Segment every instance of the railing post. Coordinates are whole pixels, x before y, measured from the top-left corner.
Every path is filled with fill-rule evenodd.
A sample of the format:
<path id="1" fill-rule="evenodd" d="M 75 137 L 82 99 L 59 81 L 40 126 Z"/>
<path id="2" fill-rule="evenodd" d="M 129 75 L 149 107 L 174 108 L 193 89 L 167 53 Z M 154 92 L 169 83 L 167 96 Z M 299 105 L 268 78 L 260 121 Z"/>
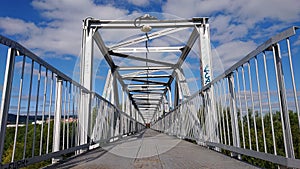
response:
<path id="1" fill-rule="evenodd" d="M 12 86 L 13 76 L 14 72 L 15 56 L 15 49 L 9 48 L 8 50 L 6 66 L 5 74 L 4 79 L 4 83 L 3 87 L 1 103 L 0 116 L 0 161 L 0 167 L 2 163 L 2 157 L 3 153 L 6 130 L 7 120 L 10 103 Z"/>
<path id="2" fill-rule="evenodd" d="M 282 61 L 279 44 L 275 44 L 277 45 L 273 46 L 273 53 L 275 65 L 276 77 L 277 82 L 279 89 L 278 87 L 278 91 L 280 96 L 279 100 L 281 107 L 280 106 L 283 116 L 283 121 L 284 133 L 286 141 L 286 154 L 288 158 L 296 159 L 295 158 L 293 144 L 291 129 L 289 115 L 287 104 L 286 95 L 286 91 L 284 79 L 284 75 L 282 65 Z"/>
<path id="3" fill-rule="evenodd" d="M 168 93 L 169 97 L 168 95 L 169 103 L 168 101 L 169 107 L 170 110 L 174 108 L 173 104 L 172 103 L 172 96 L 171 91 L 169 86 L 168 89 Z"/>
<path id="4" fill-rule="evenodd" d="M 235 86 L 234 85 L 234 79 L 232 74 L 231 73 L 228 77 L 228 83 L 230 98 L 230 107 L 231 122 L 232 130 L 233 146 L 238 147 L 240 147 L 239 127 L 238 124 L 237 110 L 236 103 L 236 99 L 234 91 Z M 232 156 L 236 156 L 236 154 L 232 154 Z M 238 158 L 240 159 L 240 157 L 238 154 Z"/>
<path id="5" fill-rule="evenodd" d="M 116 71 L 114 70 L 112 70 L 112 76 L 113 74 L 112 79 L 113 77 L 112 82 L 112 88 L 111 103 L 117 107 L 119 106 L 119 97 L 117 78 Z M 116 131 L 119 131 L 119 129 L 117 129 L 117 123 L 119 116 L 117 115 L 119 115 L 117 111 L 117 109 L 116 109 L 111 113 L 113 113 L 112 118 L 113 116 L 112 121 L 112 137 L 114 137 L 116 133 Z"/>
<path id="6" fill-rule="evenodd" d="M 93 87 L 92 83 L 93 81 L 93 39 L 94 29 L 89 27 L 90 18 L 88 18 L 84 20 L 83 25 L 82 48 L 82 53 L 80 65 L 80 84 L 86 88 L 87 90 L 91 91 Z M 89 125 L 91 113 L 92 112 L 91 103 L 91 94 L 83 91 L 81 91 L 81 95 L 80 112 L 78 113 L 79 117 L 80 135 L 79 145 L 87 144 L 89 140 L 88 141 L 89 137 L 88 134 L 90 134 L 91 133 Z M 81 152 L 84 151 L 83 149 Z"/>
<path id="7" fill-rule="evenodd" d="M 212 63 L 210 37 L 210 31 L 208 21 L 206 17 L 204 20 L 203 18 L 203 23 L 198 27 L 198 31 L 200 35 L 199 37 L 200 47 L 201 72 L 200 72 L 201 74 L 202 86 L 204 86 L 210 83 L 212 79 L 213 75 L 212 74 Z"/>
<path id="8" fill-rule="evenodd" d="M 178 86 L 179 80 L 178 82 L 178 78 L 176 75 L 175 79 L 175 83 L 174 98 L 174 108 L 178 106 L 179 102 L 179 90 Z"/>
<path id="9" fill-rule="evenodd" d="M 200 71 L 202 86 L 205 86 L 209 84 L 212 80 L 213 75 L 212 72 L 212 56 L 211 52 L 210 35 L 210 30 L 207 18 L 204 18 L 201 25 L 198 26 L 199 38 L 200 55 L 201 65 Z M 204 103 L 208 104 L 203 106 L 206 106 L 208 117 L 205 119 L 209 121 L 207 125 L 209 134 L 209 140 L 212 141 L 218 141 L 217 139 L 216 128 L 217 124 L 216 123 L 216 116 L 217 118 L 216 111 L 214 97 L 214 87 L 212 84 L 211 87 L 206 91 L 207 93 L 207 97 L 203 96 L 208 100 L 204 100 Z"/>
<path id="10" fill-rule="evenodd" d="M 56 95 L 55 102 L 56 100 L 55 107 L 55 113 L 53 131 L 53 147 L 52 152 L 56 152 L 60 150 L 60 141 L 61 123 L 62 105 L 62 92 L 63 80 L 59 77 L 57 77 L 56 91 Z M 53 158 L 52 161 L 52 163 L 54 163 L 58 162 L 61 158 Z"/>

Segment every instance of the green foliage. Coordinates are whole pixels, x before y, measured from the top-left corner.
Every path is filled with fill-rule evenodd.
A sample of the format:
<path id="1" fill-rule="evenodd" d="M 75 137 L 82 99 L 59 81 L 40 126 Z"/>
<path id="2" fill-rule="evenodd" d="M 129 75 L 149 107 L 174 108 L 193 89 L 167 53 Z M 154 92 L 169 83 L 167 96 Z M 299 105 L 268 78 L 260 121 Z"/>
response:
<path id="1" fill-rule="evenodd" d="M 255 111 L 255 117 L 258 145 L 258 149 L 261 153 L 265 151 L 264 142 L 263 138 L 262 121 L 263 119 L 264 126 L 266 143 L 266 147 L 267 153 L 274 154 L 274 146 L 272 134 L 271 116 L 269 112 L 262 117 Z M 272 113 L 272 115 L 274 130 L 275 144 L 277 155 L 284 156 L 285 158 L 284 140 L 282 128 L 282 121 L 280 112 L 276 111 L 278 112 Z M 289 111 L 290 122 L 292 133 L 294 149 L 295 149 L 295 156 L 298 160 L 300 157 L 300 131 L 298 123 L 297 112 Z M 265 161 L 258 159 L 252 157 L 242 156 L 242 159 L 250 163 L 263 168 L 277 168 L 277 165 L 270 162 Z M 251 144 L 252 150 L 256 150 L 256 142 L 254 125 L 254 121 L 253 112 L 249 109 L 248 112 L 250 126 Z M 246 149 L 250 149 L 249 141 L 248 128 L 247 118 L 246 114 L 243 118 L 243 122 L 245 141 L 245 145 Z M 243 147 L 242 130 L 242 124 L 239 116 L 239 129 L 240 135 L 241 147 Z M 240 115 L 239 111 L 237 115 Z"/>
<path id="2" fill-rule="evenodd" d="M 263 126 L 265 133 L 266 149 L 267 153 L 274 154 L 274 146 L 272 133 L 272 129 L 271 120 L 273 123 L 274 137 L 277 156 L 278 155 L 285 157 L 284 140 L 281 115 L 279 111 L 264 114 L 262 118 L 258 111 L 254 112 L 250 109 L 248 111 L 248 115 L 243 114 L 242 118 L 243 122 L 241 122 L 241 114 L 239 109 L 237 113 L 238 115 L 238 124 L 239 128 L 240 144 L 243 149 L 245 143 L 245 149 L 250 149 L 250 142 L 252 150 L 256 151 L 258 145 L 258 151 L 265 152 L 264 141 Z M 232 145 L 232 129 L 231 118 L 229 112 L 230 112 L 229 108 L 224 108 L 223 113 L 220 118 L 221 118 L 221 122 L 219 124 L 219 128 L 223 130 L 220 132 L 220 136 L 224 143 L 228 144 Z M 296 159 L 300 159 L 300 130 L 299 126 L 297 113 L 289 110 L 289 114 L 294 150 Z M 242 155 L 242 159 L 247 162 L 260 167 L 265 168 L 277 168 L 277 165 L 266 161 Z M 230 151 L 222 150 L 223 154 L 230 155 Z M 256 123 L 257 143 L 256 142 L 255 130 L 254 123 Z M 250 140 L 249 139 L 248 120 L 249 118 L 250 136 Z M 243 126 L 244 133 L 241 132 Z M 245 141 L 243 143 L 243 134 L 244 134 L 244 139 Z"/>
<path id="3" fill-rule="evenodd" d="M 43 141 L 42 148 L 42 154 L 46 154 L 46 149 L 47 143 L 46 145 L 47 138 L 48 124 L 45 124 L 43 128 L 43 137 L 41 141 L 40 137 L 41 139 L 41 125 L 36 125 L 35 129 L 33 124 L 29 124 L 31 125 L 28 125 L 28 130 L 26 144 L 25 158 L 29 158 L 33 156 L 39 156 L 40 142 Z M 13 152 L 15 129 L 14 127 L 10 128 L 7 128 L 7 130 L 5 140 L 5 147 L 4 151 L 3 162 L 4 164 L 12 162 L 11 161 Z M 24 155 L 25 139 L 26 127 L 24 126 L 20 126 L 22 127 L 18 127 L 18 132 L 17 137 L 16 148 L 15 152 L 14 161 L 22 160 Z M 39 168 L 48 164 L 50 164 L 50 161 L 46 161 L 31 165 L 25 168 Z M 49 152 L 53 151 L 52 150 L 52 138 L 53 124 L 50 125 L 49 140 Z M 36 129 L 36 133 L 35 137 L 36 139 L 34 141 L 34 132 Z M 33 145 L 34 147 L 34 152 L 33 149 Z"/>
<path id="4" fill-rule="evenodd" d="M 41 140 L 41 129 L 42 125 L 36 125 L 36 129 L 34 124 L 28 124 L 28 130 L 26 144 L 25 158 L 30 158 L 34 156 L 39 156 L 40 152 L 40 144 L 42 140 L 42 145 L 41 154 L 46 154 L 47 148 L 49 153 L 52 152 L 53 136 L 53 121 L 51 121 L 49 128 L 49 138 L 48 149 L 47 147 L 48 127 L 48 123 L 44 123 L 43 128 L 43 134 Z M 62 121 L 61 126 L 61 144 L 60 142 L 61 150 L 63 145 L 67 148 L 67 141 L 69 141 L 69 148 L 75 145 L 74 138 L 75 134 L 74 125 L 76 125 L 76 122 L 64 123 Z M 15 127 L 8 127 L 6 133 L 4 151 L 2 159 L 4 164 L 10 163 L 12 159 L 15 130 Z M 24 155 L 25 140 L 26 126 L 19 126 L 18 129 L 14 161 L 22 160 Z M 30 165 L 24 168 L 40 168 L 47 165 L 51 163 L 51 160 L 47 160 L 42 162 Z M 65 135 L 65 139 L 63 139 L 63 131 L 67 132 L 67 128 L 69 128 L 69 139 L 66 138 L 67 134 Z M 67 157 L 74 154 L 66 155 L 63 157 Z M 32 150 L 34 145 L 34 151 Z M 33 136 L 35 132 L 35 137 Z M 64 140 L 64 145 L 63 143 Z"/>

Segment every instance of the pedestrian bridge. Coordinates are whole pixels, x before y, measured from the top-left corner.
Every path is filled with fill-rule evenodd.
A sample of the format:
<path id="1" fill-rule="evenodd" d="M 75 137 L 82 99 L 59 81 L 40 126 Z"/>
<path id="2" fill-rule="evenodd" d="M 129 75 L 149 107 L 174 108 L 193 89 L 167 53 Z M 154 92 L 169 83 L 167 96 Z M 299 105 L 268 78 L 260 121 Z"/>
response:
<path id="1" fill-rule="evenodd" d="M 82 44 L 80 60 L 79 79 L 69 77 L 18 43 L 0 35 L 0 57 L 7 63 L 2 65 L 0 80 L 2 86 L 0 117 L 0 168 L 19 168 L 23 167 L 36 168 L 44 167 L 51 168 L 258 168 L 300 168 L 300 122 L 299 105 L 300 71 L 297 65 L 300 61 L 300 37 L 296 27 L 291 27 L 274 36 L 224 70 L 217 68 L 222 65 L 213 66 L 215 62 L 210 43 L 210 32 L 208 18 L 174 19 L 162 19 L 147 15 L 127 20 L 101 20 L 87 17 L 83 22 Z M 98 66 L 101 74 L 107 76 L 102 80 L 97 80 L 96 66 Z M 98 62 L 99 58 L 105 61 L 106 65 Z"/>

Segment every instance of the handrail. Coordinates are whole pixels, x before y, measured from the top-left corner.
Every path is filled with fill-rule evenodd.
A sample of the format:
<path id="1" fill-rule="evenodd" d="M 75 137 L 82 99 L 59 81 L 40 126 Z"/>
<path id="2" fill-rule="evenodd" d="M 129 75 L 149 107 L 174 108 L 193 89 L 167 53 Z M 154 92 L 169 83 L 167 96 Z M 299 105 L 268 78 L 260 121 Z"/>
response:
<path id="1" fill-rule="evenodd" d="M 293 63 L 298 61 L 292 58 L 298 57 L 292 55 L 293 47 L 299 47 L 290 42 L 292 36 L 298 35 L 296 31 L 300 27 L 294 26 L 274 36 L 262 44 L 209 83 L 163 116 L 156 121 L 152 123 L 152 128 L 180 138 L 185 138 L 193 140 L 202 146 L 213 147 L 216 151 L 226 150 L 230 152 L 232 156 L 239 158 L 249 156 L 283 166 L 298 168 L 300 165 L 299 153 L 296 158 L 294 147 L 296 143 L 292 135 L 298 134 L 291 130 L 290 116 L 297 116 L 297 124 L 292 124 L 300 127 L 300 117 L 298 105 L 299 92 L 296 91 L 299 77 L 299 73 L 294 70 Z M 278 138 L 283 140 L 283 150 L 277 144 Z M 287 88 L 285 84 L 287 80 L 291 81 L 292 87 Z M 268 129 L 271 136 L 266 134 L 265 125 L 270 127 Z M 273 143 L 272 145 L 267 145 L 267 139 Z M 281 133 L 282 138 L 277 134 Z"/>
<path id="2" fill-rule="evenodd" d="M 210 88 L 212 84 L 214 84 L 220 80 L 228 76 L 229 75 L 239 67 L 253 58 L 260 53 L 266 50 L 272 46 L 274 44 L 289 37 L 293 36 L 296 34 L 296 30 L 300 28 L 299 26 L 293 26 L 269 39 L 265 42 L 257 47 L 256 49 L 252 51 L 247 55 L 239 61 L 232 66 L 226 70 L 221 74 L 217 77 L 213 79 L 210 83 L 201 88 L 201 89 L 190 96 L 185 100 L 179 103 L 174 109 L 178 108 L 181 104 L 185 104 L 186 103 L 190 100 L 192 99 L 196 96 L 202 93 L 206 90 Z"/>
<path id="3" fill-rule="evenodd" d="M 23 55 L 28 56 L 33 60 L 38 63 L 44 66 L 48 69 L 55 73 L 60 77 L 64 79 L 73 83 L 78 86 L 81 86 L 82 89 L 86 92 L 88 92 L 88 90 L 84 87 L 79 84 L 79 83 L 75 81 L 71 78 L 54 67 L 42 59 L 26 48 L 17 42 L 14 41 L 8 38 L 1 35 L 0 36 L 0 44 L 2 44 L 11 48 L 13 48 L 20 52 L 20 55 Z"/>
<path id="4" fill-rule="evenodd" d="M 120 139 L 125 135 L 128 135 L 142 130 L 145 126 L 110 102 L 95 92 L 89 90 L 48 63 L 18 43 L 10 39 L 0 35 L 0 44 L 4 45 L 8 50 L 6 70 L 2 98 L 0 114 L 0 155 L 0 168 L 17 168 L 22 167 L 42 161 L 52 159 L 52 163 L 58 161 L 62 155 L 71 153 L 78 154 L 90 148 L 96 148 L 88 146 L 98 143 L 106 143 Z M 10 145 L 12 151 L 8 152 L 4 149 L 5 139 L 2 138 L 8 138 L 14 140 Z M 110 130 L 103 132 L 103 135 L 95 134 L 97 129 L 97 125 L 104 125 Z M 8 117 L 16 117 L 13 121 L 14 132 L 5 132 L 8 130 Z M 4 150 L 9 157 L 11 161 L 3 161 Z M 21 67 L 16 67 L 16 56 L 19 60 Z M 20 90 L 12 90 L 13 86 L 13 80 L 15 87 Z M 15 69 L 20 69 L 20 73 L 16 73 Z M 13 96 L 18 96 L 18 99 L 13 100 Z M 85 112 L 85 117 L 78 115 Z M 25 94 L 26 88 L 29 92 L 28 95 Z M 25 130 L 25 133 L 20 133 L 20 130 Z M 25 69 L 28 65 L 32 69 Z M 13 107 L 17 107 L 14 112 Z M 80 123 L 89 123 L 83 125 Z M 10 135 L 14 133 L 14 136 Z"/>

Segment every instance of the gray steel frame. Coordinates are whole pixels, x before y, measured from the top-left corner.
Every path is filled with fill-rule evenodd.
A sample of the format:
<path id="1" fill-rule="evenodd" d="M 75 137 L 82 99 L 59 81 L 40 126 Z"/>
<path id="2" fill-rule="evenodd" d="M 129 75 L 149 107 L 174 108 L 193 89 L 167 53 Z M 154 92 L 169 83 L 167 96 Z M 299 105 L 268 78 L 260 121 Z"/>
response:
<path id="1" fill-rule="evenodd" d="M 148 94 L 153 93 L 161 94 L 160 100 L 156 103 L 157 113 L 160 106 L 158 105 L 163 104 L 164 95 L 166 95 L 176 74 L 175 69 L 180 68 L 188 55 L 200 34 L 197 29 L 199 27 L 203 27 L 207 24 L 208 18 L 197 18 L 173 20 L 140 20 L 139 25 L 147 24 L 154 28 L 160 29 L 158 31 L 132 39 L 124 41 L 107 47 L 98 30 L 103 29 L 140 29 L 140 27 L 135 27 L 135 20 L 103 20 L 88 18 L 84 21 L 84 30 L 89 30 L 86 32 L 93 32 L 93 38 L 100 51 L 104 57 L 111 69 L 111 72 L 116 72 L 115 75 L 122 87 L 122 90 L 125 91 L 129 98 L 142 118 L 144 113 L 139 110 L 139 104 L 146 104 L 141 100 L 137 99 L 132 96 L 142 93 Z M 132 45 L 171 34 L 188 28 L 194 28 L 185 46 L 165 47 L 150 47 L 146 49 L 139 47 L 129 47 Z M 141 52 L 181 52 L 178 61 L 174 64 L 156 60 L 134 56 L 126 53 L 139 53 Z M 120 67 L 114 63 L 113 56 L 155 64 L 160 66 L 146 66 Z M 120 71 L 125 71 L 127 70 L 136 71 L 143 70 L 148 72 L 155 70 L 173 70 L 171 74 L 167 75 L 139 75 L 139 72 L 135 75 L 120 75 Z M 149 87 L 134 88 L 124 82 L 128 81 L 135 82 L 143 82 L 147 84 L 161 84 L 167 86 L 163 88 Z M 149 94 L 148 99 L 142 99 L 145 101 L 150 101 L 154 99 Z M 183 86 L 185 92 L 188 90 L 187 86 Z M 162 80 L 162 82 L 153 80 L 154 78 Z M 168 78 L 168 82 L 164 82 L 164 78 Z M 88 48 L 83 43 L 83 49 Z M 161 93 L 156 91 L 161 91 Z"/>
<path id="2" fill-rule="evenodd" d="M 107 141 L 115 140 L 116 137 L 120 138 L 124 135 L 136 132 L 144 128 L 144 125 L 136 121 L 136 117 L 134 118 L 129 116 L 100 96 L 87 89 L 50 65 L 46 62 L 16 42 L 0 35 L 0 44 L 8 47 L 7 60 L 1 104 L 0 115 L 0 168 L 17 168 L 26 166 L 35 163 L 53 158 L 56 162 L 61 155 L 73 152 L 80 152 L 77 150 L 88 149 L 90 145 L 95 143 L 89 140 L 87 134 L 79 136 L 80 130 L 78 124 L 65 123 L 71 117 L 77 121 L 78 111 L 83 110 L 82 107 L 90 107 L 90 105 L 85 105 L 81 103 L 91 103 L 90 98 L 101 100 L 104 107 L 108 107 L 116 113 L 132 123 L 135 127 L 128 128 L 126 133 L 119 133 L 119 136 L 115 136 L 111 138 L 106 138 Z M 4 149 L 5 134 L 7 129 L 7 117 L 10 106 L 12 87 L 12 83 L 15 79 L 19 80 L 19 90 L 13 92 L 18 92 L 17 111 L 16 129 L 13 146 L 11 163 L 3 164 L 2 157 Z M 25 63 L 31 66 L 27 76 L 29 79 L 29 97 L 26 102 L 27 106 L 26 110 L 27 118 L 25 126 L 26 130 L 24 142 L 33 145 L 30 150 L 28 146 L 21 149 L 16 148 L 18 133 L 18 117 L 20 116 L 22 95 Z M 46 140 L 42 142 L 42 137 L 38 137 L 37 130 L 37 116 L 39 111 L 40 103 L 42 104 L 42 123 L 41 136 L 46 136 Z M 35 117 L 33 138 L 27 140 L 29 121 L 29 115 Z M 36 91 L 36 98 L 40 98 L 40 89 L 44 81 L 43 101 L 37 100 L 34 105 L 31 96 L 31 91 Z M 23 57 L 22 62 L 21 74 L 13 73 L 16 66 L 15 57 Z M 17 150 L 24 154 L 22 159 L 15 159 L 14 155 Z M 34 74 L 34 65 L 38 65 L 37 74 Z M 86 126 L 91 127 L 91 120 L 88 118 Z M 31 151 L 30 155 L 24 155 L 27 148 Z M 53 139 L 53 149 L 50 148 L 50 139 Z M 50 132 L 54 132 L 54 138 L 50 137 Z M 46 124 L 48 124 L 48 129 L 42 130 Z M 30 105 L 35 106 L 33 110 L 29 109 Z M 32 83 L 36 83 L 37 87 L 34 89 Z M 40 145 L 35 144 L 40 138 Z M 20 80 L 14 77 L 20 75 Z M 40 148 L 37 154 L 35 148 Z M 64 121 L 61 129 L 61 121 Z M 73 133 L 69 133 L 71 127 Z M 54 125 L 52 130 L 49 126 Z M 29 58 L 30 62 L 24 60 Z M 54 104 L 56 108 L 53 112 Z M 86 116 L 90 116 L 90 111 Z M 105 125 L 109 126 L 111 124 L 107 123 Z M 81 140 L 82 136 L 87 136 Z M 84 144 L 82 140 L 87 140 Z M 63 141 L 62 146 L 59 144 Z M 46 103 L 48 107 L 46 111 Z M 42 149 L 45 145 L 46 149 Z M 65 141 L 68 144 L 65 146 Z M 54 92 L 56 92 L 55 97 L 54 96 Z M 124 123 L 120 121 L 117 123 Z M 99 140 L 102 142 L 105 140 Z M 55 119 L 53 124 L 53 119 Z"/>
<path id="3" fill-rule="evenodd" d="M 188 138 L 197 141 L 198 144 L 210 147 L 227 150 L 235 154 L 248 156 L 264 160 L 290 168 L 298 168 L 300 165 L 300 159 L 295 159 L 294 153 L 293 142 L 287 105 L 288 97 L 294 97 L 295 105 L 295 109 L 298 110 L 298 106 L 297 92 L 295 86 L 294 72 L 289 37 L 296 35 L 296 30 L 300 27 L 292 27 L 276 35 L 271 38 L 251 52 L 203 88 L 181 103 L 172 111 L 164 116 L 165 117 L 154 122 L 152 125 L 154 129 L 182 138 Z M 200 132 L 195 135 L 190 136 L 186 135 L 177 135 L 182 133 L 174 128 L 174 126 L 182 125 L 183 122 L 179 120 L 181 115 L 177 111 L 185 110 L 196 101 L 201 104 L 201 101 L 206 100 L 205 93 L 212 89 L 214 86 L 218 105 L 216 110 L 220 112 L 218 115 L 219 130 L 215 130 L 220 133 L 219 140 L 211 141 L 205 136 L 211 133 L 204 128 L 192 126 L 189 130 L 196 130 Z M 267 152 L 266 145 L 266 137 L 264 125 L 264 120 L 262 120 L 263 139 L 262 137 L 264 147 L 263 152 L 257 147 L 258 142 L 256 130 L 255 116 L 248 116 L 248 110 L 251 106 L 254 111 L 252 77 L 256 78 L 255 80 L 258 87 L 258 93 L 259 105 L 257 109 L 262 115 L 262 93 L 260 87 L 261 83 L 259 78 L 265 78 L 266 85 L 267 105 L 269 111 L 272 133 L 273 144 L 274 152 Z M 272 115 L 274 110 L 271 101 L 268 72 L 269 66 L 273 67 L 276 74 L 275 83 L 277 87 L 278 101 L 281 118 L 281 122 L 285 153 L 285 157 L 277 155 L 275 135 L 273 119 Z M 284 73 L 282 66 L 282 59 L 279 44 L 284 41 L 288 42 L 286 46 L 287 50 L 289 65 L 293 88 L 293 96 L 287 96 Z M 258 57 L 262 57 L 264 75 L 259 76 Z M 251 136 L 255 135 L 256 151 L 252 150 L 251 143 Z M 266 52 L 272 53 L 270 60 L 274 62 L 267 65 L 266 58 Z M 249 130 L 250 127 L 255 129 L 254 134 L 243 130 L 245 125 L 247 125 Z M 241 128 L 239 132 L 237 107 L 239 107 Z M 200 115 L 199 119 L 203 123 L 211 123 L 202 119 L 201 106 L 199 107 Z M 250 145 L 245 146 L 245 138 L 247 132 Z M 166 130 L 162 123 L 169 123 L 170 128 Z M 250 67 L 254 67 L 255 72 L 255 76 L 252 75 Z M 242 136 L 243 148 L 241 148 L 240 139 L 240 133 Z M 299 113 L 297 111 L 298 119 L 298 125 L 300 125 Z M 246 89 L 246 82 L 248 83 L 250 89 Z M 244 71 L 247 66 L 248 76 Z M 247 115 L 247 122 L 242 120 Z M 247 103 L 250 99 L 251 104 L 248 107 Z M 246 98 L 247 91 L 251 96 Z M 229 117 L 231 121 L 231 125 L 228 124 Z M 243 74 L 240 81 L 239 74 Z M 250 119 L 255 124 L 250 124 Z M 242 89 L 239 87 L 242 82 Z M 254 63 L 254 66 L 250 64 L 250 62 Z M 230 141 L 232 136 L 233 143 Z M 237 89 L 234 88 L 237 83 Z M 241 109 L 245 106 L 244 110 Z"/>

